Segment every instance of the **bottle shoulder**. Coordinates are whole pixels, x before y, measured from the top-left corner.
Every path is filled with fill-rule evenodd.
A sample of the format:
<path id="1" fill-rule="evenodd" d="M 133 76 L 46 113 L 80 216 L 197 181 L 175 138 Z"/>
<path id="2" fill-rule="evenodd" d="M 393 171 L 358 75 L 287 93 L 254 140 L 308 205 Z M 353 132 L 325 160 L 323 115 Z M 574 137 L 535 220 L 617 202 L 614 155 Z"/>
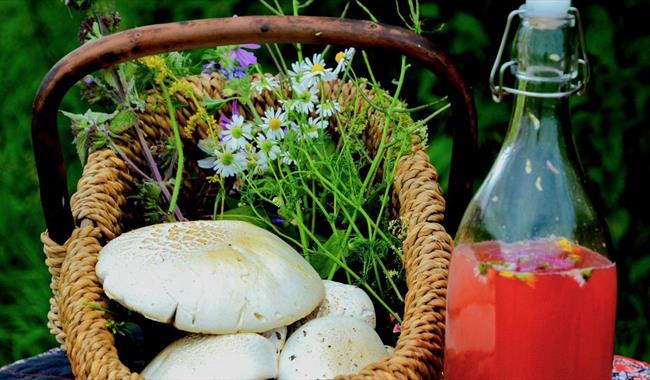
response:
<path id="1" fill-rule="evenodd" d="M 577 166 L 567 158 L 560 145 L 533 148 L 522 146 L 504 146 L 487 176 L 470 203 L 460 224 L 457 236 L 457 242 L 465 242 L 497 240 L 510 242 L 544 238 L 552 236 L 565 238 L 606 255 L 606 232 L 585 189 L 584 180 Z"/>

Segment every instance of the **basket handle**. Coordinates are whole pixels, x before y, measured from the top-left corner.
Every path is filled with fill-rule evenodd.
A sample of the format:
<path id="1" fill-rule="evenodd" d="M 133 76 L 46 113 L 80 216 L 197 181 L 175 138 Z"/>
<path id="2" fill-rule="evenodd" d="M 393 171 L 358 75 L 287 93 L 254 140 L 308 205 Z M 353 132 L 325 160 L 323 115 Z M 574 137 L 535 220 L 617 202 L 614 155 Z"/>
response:
<path id="1" fill-rule="evenodd" d="M 473 179 L 472 160 L 476 154 L 477 128 L 476 113 L 471 91 L 448 56 L 429 40 L 405 29 L 366 21 L 310 16 L 247 16 L 198 20 L 145 26 L 114 34 L 84 45 L 66 55 L 45 76 L 34 101 L 32 115 L 32 139 L 40 187 L 41 201 L 50 238 L 62 245 L 75 228 L 69 202 L 66 172 L 57 125 L 57 113 L 64 95 L 78 81 L 92 72 L 123 62 L 158 53 L 244 43 L 282 43 L 331 44 L 361 48 L 376 48 L 393 50 L 419 61 L 440 78 L 447 89 L 453 113 L 453 141 L 446 227 L 451 231 L 455 229 L 471 196 Z"/>

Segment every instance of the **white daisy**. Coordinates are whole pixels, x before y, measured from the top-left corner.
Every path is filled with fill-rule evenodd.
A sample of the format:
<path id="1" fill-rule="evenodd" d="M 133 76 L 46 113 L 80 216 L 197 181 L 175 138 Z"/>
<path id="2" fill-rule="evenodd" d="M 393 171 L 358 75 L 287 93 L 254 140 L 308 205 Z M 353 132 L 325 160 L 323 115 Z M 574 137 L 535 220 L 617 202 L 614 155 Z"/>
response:
<path id="1" fill-rule="evenodd" d="M 197 144 L 200 149 L 207 154 L 210 155 L 214 156 L 215 153 L 219 146 L 219 142 L 211 138 L 206 138 L 208 139 L 203 139 L 199 140 L 198 144 Z"/>
<path id="2" fill-rule="evenodd" d="M 280 84 L 278 80 L 274 77 L 270 76 L 262 76 L 261 78 L 253 80 L 251 83 L 251 88 L 255 94 L 259 94 L 266 90 L 271 91 L 275 89 L 279 88 Z"/>
<path id="3" fill-rule="evenodd" d="M 260 154 L 266 156 L 267 159 L 272 161 L 278 158 L 281 153 L 281 151 L 276 141 L 268 138 L 262 134 L 258 134 L 256 139 L 257 145 Z"/>
<path id="4" fill-rule="evenodd" d="M 246 153 L 247 157 L 246 165 L 246 169 L 249 173 L 258 174 L 262 174 L 268 170 L 268 160 L 266 156 L 257 151 L 250 151 Z"/>
<path id="5" fill-rule="evenodd" d="M 275 140 L 280 140 L 284 137 L 284 133 L 285 133 L 283 128 L 286 124 L 286 112 L 283 112 L 282 109 L 276 109 L 268 108 L 265 110 L 265 114 L 262 118 L 262 130 L 266 136 L 270 139 Z"/>
<path id="6" fill-rule="evenodd" d="M 242 173 L 246 166 L 246 155 L 242 151 L 234 152 L 230 150 L 222 150 L 216 149 L 212 152 L 212 156 L 198 161 L 199 167 L 213 169 L 216 173 L 225 178 L 238 175 L 238 174 Z"/>
<path id="7" fill-rule="evenodd" d="M 314 54 L 311 60 L 308 57 L 305 61 L 305 65 L 308 70 L 306 77 L 311 81 L 310 85 L 314 85 L 320 80 L 327 82 L 336 79 L 336 75 L 331 68 L 326 68 L 324 60 L 322 58 L 321 54 Z"/>
<path id="8" fill-rule="evenodd" d="M 342 51 L 338 52 L 335 57 L 335 61 L 337 62 L 337 66 L 334 70 L 334 73 L 338 75 L 351 61 L 355 53 L 355 48 L 349 48 Z"/>
<path id="9" fill-rule="evenodd" d="M 330 123 L 326 120 L 321 119 L 318 117 L 314 118 L 309 116 L 307 123 L 301 125 L 296 132 L 299 139 L 304 141 L 305 140 L 318 138 L 320 133 L 320 129 L 326 129 Z"/>
<path id="10" fill-rule="evenodd" d="M 301 83 L 294 83 L 292 87 L 293 89 L 293 99 L 286 105 L 293 111 L 306 114 L 311 113 L 314 109 L 314 103 L 318 102 L 317 93 L 318 89 L 314 86 L 309 86 L 307 83 L 303 82 Z"/>
<path id="11" fill-rule="evenodd" d="M 298 61 L 291 64 L 292 69 L 288 71 L 288 74 L 292 81 L 298 82 L 302 82 L 303 79 L 310 69 L 307 66 L 304 61 Z"/>
<path id="12" fill-rule="evenodd" d="M 331 117 L 335 113 L 340 111 L 340 104 L 335 100 L 329 100 L 324 102 L 317 105 L 317 110 L 319 117 L 325 119 Z"/>
<path id="13" fill-rule="evenodd" d="M 282 164 L 289 165 L 295 164 L 295 161 L 291 156 L 289 152 L 281 152 L 280 155 L 280 159 Z"/>
<path id="14" fill-rule="evenodd" d="M 252 127 L 250 124 L 244 122 L 244 118 L 240 115 L 233 115 L 231 123 L 227 124 L 220 134 L 223 143 L 228 148 L 233 151 L 244 147 L 248 141 L 252 139 L 251 131 Z"/>
<path id="15" fill-rule="evenodd" d="M 312 118 L 314 117 L 309 117 L 308 122 L 308 126 L 323 129 L 327 129 L 327 128 L 329 124 L 328 120 L 322 119 L 320 117 Z"/>

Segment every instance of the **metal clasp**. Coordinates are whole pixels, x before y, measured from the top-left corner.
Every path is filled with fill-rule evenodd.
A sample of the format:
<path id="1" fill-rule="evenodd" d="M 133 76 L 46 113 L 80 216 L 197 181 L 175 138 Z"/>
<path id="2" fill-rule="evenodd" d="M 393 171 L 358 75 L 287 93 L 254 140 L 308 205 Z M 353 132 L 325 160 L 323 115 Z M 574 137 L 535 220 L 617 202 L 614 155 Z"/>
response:
<path id="1" fill-rule="evenodd" d="M 575 17 L 577 24 L 580 49 L 578 62 L 580 75 L 575 76 L 577 79 L 571 83 L 567 91 L 546 93 L 521 90 L 504 85 L 504 77 L 507 69 L 511 67 L 511 71 L 516 71 L 518 63 L 514 60 L 507 61 L 501 65 L 503 55 L 508 39 L 513 19 L 526 13 L 525 9 L 520 9 L 512 11 L 509 15 L 507 21 L 506 26 L 495 61 L 490 74 L 489 83 L 493 99 L 497 103 L 501 101 L 506 94 L 513 94 L 544 98 L 560 98 L 574 94 L 583 95 L 590 77 L 590 73 L 583 30 L 581 17 L 577 8 L 571 7 L 568 12 Z M 499 71 L 498 85 L 495 85 L 495 77 Z"/>

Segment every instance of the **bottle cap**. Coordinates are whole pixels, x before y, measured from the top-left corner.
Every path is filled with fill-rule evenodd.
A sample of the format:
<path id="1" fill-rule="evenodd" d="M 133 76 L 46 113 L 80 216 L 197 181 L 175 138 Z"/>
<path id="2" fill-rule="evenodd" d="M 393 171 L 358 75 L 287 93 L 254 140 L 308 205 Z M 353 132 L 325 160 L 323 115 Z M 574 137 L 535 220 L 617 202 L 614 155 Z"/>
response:
<path id="1" fill-rule="evenodd" d="M 571 4 L 571 0 L 526 0 L 525 9 L 526 14 L 533 17 L 566 17 Z"/>

